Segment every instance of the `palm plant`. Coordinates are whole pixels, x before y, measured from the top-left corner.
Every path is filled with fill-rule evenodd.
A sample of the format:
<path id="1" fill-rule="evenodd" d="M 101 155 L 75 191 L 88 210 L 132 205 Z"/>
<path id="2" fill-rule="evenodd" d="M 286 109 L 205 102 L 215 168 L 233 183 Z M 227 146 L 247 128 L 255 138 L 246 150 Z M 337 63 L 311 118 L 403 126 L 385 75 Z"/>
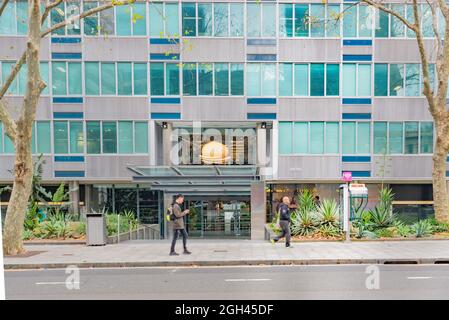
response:
<path id="1" fill-rule="evenodd" d="M 318 207 L 317 209 L 318 217 L 320 225 L 324 226 L 335 227 L 339 225 L 339 207 L 337 203 L 334 199 L 324 199 Z"/>

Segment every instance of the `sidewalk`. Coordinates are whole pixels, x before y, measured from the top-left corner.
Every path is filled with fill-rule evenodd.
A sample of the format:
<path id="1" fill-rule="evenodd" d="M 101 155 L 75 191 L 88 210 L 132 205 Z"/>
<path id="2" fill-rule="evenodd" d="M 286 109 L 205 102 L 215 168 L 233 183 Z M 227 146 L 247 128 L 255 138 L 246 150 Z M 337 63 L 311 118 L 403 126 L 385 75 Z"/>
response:
<path id="1" fill-rule="evenodd" d="M 63 268 L 69 265 L 76 265 L 80 267 L 144 267 L 167 266 L 221 266 L 244 265 L 278 265 L 295 264 L 299 265 L 314 264 L 363 264 L 404 263 L 449 263 L 449 240 L 429 241 L 404 241 L 354 242 L 350 243 L 334 242 L 322 242 L 294 243 L 294 248 L 285 248 L 282 242 L 274 245 L 265 241 L 233 240 L 189 240 L 190 255 L 169 256 L 170 241 L 165 240 L 157 241 L 130 241 L 114 245 L 109 245 L 102 247 L 88 247 L 84 245 L 27 245 L 28 257 L 5 257 L 5 269 L 58 268 Z M 178 253 L 182 252 L 182 242 L 178 241 L 177 247 Z"/>

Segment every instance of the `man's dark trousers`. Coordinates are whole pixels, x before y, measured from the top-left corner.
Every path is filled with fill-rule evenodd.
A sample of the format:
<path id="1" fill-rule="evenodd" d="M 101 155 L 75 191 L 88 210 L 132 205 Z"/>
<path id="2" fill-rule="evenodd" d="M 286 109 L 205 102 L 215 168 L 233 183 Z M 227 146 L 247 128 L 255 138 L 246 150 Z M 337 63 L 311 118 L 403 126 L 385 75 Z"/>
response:
<path id="1" fill-rule="evenodd" d="M 281 235 L 278 236 L 273 239 L 277 242 L 282 238 L 285 237 L 286 239 L 286 246 L 290 246 L 291 235 L 290 228 L 290 222 L 286 220 L 280 220 L 279 223 L 280 226 L 282 231 Z"/>
<path id="2" fill-rule="evenodd" d="M 185 229 L 174 229 L 173 232 L 174 230 L 173 238 L 171 246 L 171 252 L 175 252 L 175 248 L 176 242 L 179 236 L 179 234 L 181 234 L 183 238 L 183 245 L 185 252 L 187 249 L 186 245 L 187 243 L 187 239 L 188 235 Z"/>

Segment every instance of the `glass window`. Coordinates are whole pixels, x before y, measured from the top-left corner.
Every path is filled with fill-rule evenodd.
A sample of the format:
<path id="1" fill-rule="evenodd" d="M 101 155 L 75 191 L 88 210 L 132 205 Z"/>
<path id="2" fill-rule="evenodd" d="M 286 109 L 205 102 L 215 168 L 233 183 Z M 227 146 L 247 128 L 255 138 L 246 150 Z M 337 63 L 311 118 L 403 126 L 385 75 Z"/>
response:
<path id="1" fill-rule="evenodd" d="M 131 7 L 127 5 L 122 5 L 120 6 L 116 6 L 116 23 L 117 35 L 120 36 L 130 36 L 132 32 L 131 29 Z"/>
<path id="2" fill-rule="evenodd" d="M 295 64 L 294 76 L 295 82 L 294 86 L 295 84 L 294 92 L 295 96 L 308 96 L 309 92 L 309 78 L 308 73 L 309 65 L 307 64 Z"/>
<path id="3" fill-rule="evenodd" d="M 420 125 L 420 153 L 433 153 L 433 122 L 421 122 Z"/>
<path id="4" fill-rule="evenodd" d="M 389 125 L 389 153 L 392 154 L 402 154 L 403 152 L 403 123 L 401 122 L 390 122 Z"/>
<path id="5" fill-rule="evenodd" d="M 263 4 L 259 4 L 262 8 L 262 36 L 265 37 L 275 37 L 276 35 L 276 5 L 271 3 L 261 3 Z"/>
<path id="6" fill-rule="evenodd" d="M 307 4 L 295 4 L 295 36 L 298 37 L 308 37 L 309 35 L 309 5 Z"/>
<path id="7" fill-rule="evenodd" d="M 147 95 L 147 64 L 145 63 L 134 63 L 133 67 L 134 69 L 134 95 Z"/>
<path id="8" fill-rule="evenodd" d="M 24 0 L 18 0 L 20 1 L 16 1 L 17 17 L 17 34 L 22 35 L 23 35 L 27 34 L 28 28 L 28 2 Z M 6 13 L 4 12 L 0 21 L 3 19 L 8 19 L 5 15 Z M 1 31 L 1 26 L 0 29 Z"/>
<path id="9" fill-rule="evenodd" d="M 261 35 L 261 4 L 257 3 L 247 3 L 247 36 L 250 37 L 260 37 Z"/>
<path id="10" fill-rule="evenodd" d="M 80 1 L 67 1 L 66 6 L 65 19 L 67 19 L 73 16 L 77 16 L 78 15 L 82 12 L 81 10 L 81 6 Z M 66 30 L 67 28 L 67 35 L 80 35 L 81 31 L 80 25 L 80 21 L 78 20 L 74 20 L 73 23 L 67 25 Z"/>
<path id="11" fill-rule="evenodd" d="M 210 3 L 198 3 L 198 35 L 201 36 L 212 36 L 212 4 Z"/>
<path id="12" fill-rule="evenodd" d="M 137 2 L 132 5 L 132 19 L 131 19 L 133 31 L 133 35 L 136 36 L 142 36 L 146 35 L 146 3 Z"/>
<path id="13" fill-rule="evenodd" d="M 1 72 L 2 76 L 2 83 L 5 83 L 12 70 L 14 67 L 15 63 L 9 62 L 2 62 L 1 64 L 2 68 Z M 13 81 L 8 90 L 8 94 L 18 94 L 18 77 L 16 77 Z M 25 67 L 25 65 L 21 67 Z"/>
<path id="14" fill-rule="evenodd" d="M 146 122 L 135 122 L 135 145 L 134 149 L 135 153 L 148 153 L 148 123 Z"/>
<path id="15" fill-rule="evenodd" d="M 311 88 L 310 92 L 311 96 L 324 96 L 324 64 L 312 63 L 310 66 L 311 70 L 310 71 L 312 81 L 311 82 Z"/>
<path id="16" fill-rule="evenodd" d="M 340 35 L 341 16 L 340 11 L 340 5 L 338 4 L 327 4 L 327 10 L 326 31 L 326 36 L 329 37 L 339 37 Z"/>
<path id="17" fill-rule="evenodd" d="M 57 6 L 53 9 L 51 10 L 50 14 L 51 24 L 52 26 L 62 22 L 65 20 L 65 6 L 64 1 Z M 60 28 L 53 31 L 52 30 L 52 34 L 57 35 L 64 35 L 65 33 L 65 28 Z"/>
<path id="18" fill-rule="evenodd" d="M 279 66 L 279 95 L 282 96 L 292 96 L 293 94 L 293 64 L 291 63 L 280 63 Z"/>
<path id="19" fill-rule="evenodd" d="M 119 139 L 119 153 L 122 154 L 132 154 L 133 152 L 133 122 L 131 121 L 119 121 L 119 135 L 118 133 Z"/>
<path id="20" fill-rule="evenodd" d="M 390 21 L 391 37 L 404 37 L 405 33 L 405 25 L 397 18 L 393 16 L 392 16 Z M 396 12 L 403 17 L 405 17 L 405 8 L 404 4 L 391 4 L 391 9 Z"/>
<path id="21" fill-rule="evenodd" d="M 342 68 L 343 76 L 342 74 L 343 88 L 343 96 L 356 96 L 356 64 L 343 64 L 343 70 Z"/>
<path id="22" fill-rule="evenodd" d="M 183 94 L 186 95 L 197 95 L 197 78 L 196 67 L 196 63 L 184 63 L 183 66 Z"/>
<path id="23" fill-rule="evenodd" d="M 101 135 L 100 122 L 98 121 L 87 121 L 86 123 L 87 145 L 87 153 L 90 154 L 100 154 L 101 152 Z"/>
<path id="24" fill-rule="evenodd" d="M 23 65 L 18 74 L 19 95 L 25 95 L 26 91 L 27 77 L 27 65 Z"/>
<path id="25" fill-rule="evenodd" d="M 373 17 L 372 11 L 372 7 L 367 5 L 359 5 L 359 37 L 372 37 L 372 20 L 373 22 L 372 15 Z"/>
<path id="26" fill-rule="evenodd" d="M 86 95 L 98 95 L 100 94 L 99 83 L 99 63 L 97 62 L 86 62 L 84 63 L 85 67 L 85 89 Z"/>
<path id="27" fill-rule="evenodd" d="M 358 122 L 357 125 L 358 125 L 357 132 L 357 153 L 360 154 L 366 154 L 370 153 L 370 123 L 368 122 Z"/>
<path id="28" fill-rule="evenodd" d="M 200 63 L 198 68 L 199 88 L 199 95 L 212 95 L 213 93 L 213 68 L 212 64 L 206 63 Z"/>
<path id="29" fill-rule="evenodd" d="M 294 138 L 293 153 L 298 154 L 307 154 L 309 151 L 309 123 L 307 122 L 295 122 L 294 125 Z"/>
<path id="30" fill-rule="evenodd" d="M 243 8 L 243 4 L 239 3 L 231 3 L 230 6 L 230 35 L 233 37 L 242 37 L 244 34 L 244 20 L 243 15 L 244 17 Z"/>
<path id="31" fill-rule="evenodd" d="M 292 37 L 293 35 L 293 4 L 279 4 L 279 36 L 282 37 Z"/>
<path id="32" fill-rule="evenodd" d="M 68 154 L 69 149 L 68 146 L 68 125 L 67 121 L 55 121 L 54 124 L 54 152 L 57 154 Z"/>
<path id="33" fill-rule="evenodd" d="M 196 36 L 196 7 L 195 3 L 182 3 L 182 26 L 183 36 Z"/>
<path id="34" fill-rule="evenodd" d="M 229 35 L 228 30 L 229 15 L 228 14 L 228 4 L 226 3 L 215 3 L 214 6 L 214 36 L 221 37 L 226 37 Z"/>
<path id="35" fill-rule="evenodd" d="M 329 96 L 338 96 L 339 94 L 339 64 L 327 64 L 326 67 L 326 95 Z"/>
<path id="36" fill-rule="evenodd" d="M 100 12 L 100 34 L 103 35 L 114 35 L 114 11 L 112 7 L 111 9 L 105 10 Z"/>
<path id="37" fill-rule="evenodd" d="M 339 123 L 337 122 L 327 122 L 326 125 L 326 142 L 325 144 L 326 148 L 325 153 L 330 154 L 335 154 L 339 153 Z"/>
<path id="38" fill-rule="evenodd" d="M 404 94 L 404 64 L 390 64 L 390 96 L 403 96 Z"/>
<path id="39" fill-rule="evenodd" d="M 247 95 L 250 96 L 259 96 L 262 94 L 261 89 L 261 64 L 253 63 L 248 63 L 247 66 Z"/>
<path id="40" fill-rule="evenodd" d="M 418 122 L 405 122 L 405 153 L 408 154 L 417 154 L 419 150 L 418 149 L 418 133 L 419 129 L 418 126 Z"/>
<path id="41" fill-rule="evenodd" d="M 352 4 L 344 4 L 343 8 L 344 12 L 343 17 L 343 37 L 357 37 L 357 7 Z"/>
<path id="42" fill-rule="evenodd" d="M 277 65 L 273 64 L 264 63 L 263 65 L 262 63 L 262 95 L 265 96 L 275 96 L 276 94 L 276 66 Z"/>
<path id="43" fill-rule="evenodd" d="M 166 66 L 166 94 L 169 95 L 179 95 L 179 68 L 178 64 L 172 63 L 167 63 Z"/>
<path id="44" fill-rule="evenodd" d="M 279 122 L 279 153 L 282 154 L 291 154 L 292 152 L 292 122 Z"/>
<path id="45" fill-rule="evenodd" d="M 374 122 L 373 135 L 373 140 L 374 148 L 373 152 L 376 154 L 385 154 L 387 151 L 387 122 Z"/>
<path id="46" fill-rule="evenodd" d="M 342 122 L 342 153 L 345 154 L 355 154 L 356 152 L 356 123 L 354 122 Z"/>
<path id="47" fill-rule="evenodd" d="M 81 68 L 82 70 L 81 63 L 79 62 L 69 62 L 68 65 L 68 72 L 69 94 L 72 95 L 81 95 L 82 93 L 82 73 Z"/>
<path id="48" fill-rule="evenodd" d="M 163 3 L 158 3 L 150 2 L 149 5 L 149 10 L 150 32 L 150 36 L 153 37 L 163 37 L 165 36 L 164 31 L 164 21 L 163 23 L 164 16 L 163 7 Z"/>
<path id="49" fill-rule="evenodd" d="M 387 38 L 389 34 L 389 14 L 384 11 L 377 9 L 376 10 L 376 17 L 375 21 L 376 25 L 375 26 L 375 36 L 379 38 Z"/>
<path id="50" fill-rule="evenodd" d="M 310 153 L 313 154 L 323 154 L 324 152 L 324 122 L 311 122 L 310 125 Z"/>
<path id="51" fill-rule="evenodd" d="M 242 64 L 231 64 L 231 95 L 243 95 L 244 93 L 244 65 Z"/>
<path id="52" fill-rule="evenodd" d="M 98 15 L 96 14 L 97 15 L 92 15 L 87 17 L 83 19 L 84 21 L 84 34 L 87 35 L 98 35 Z M 97 2 L 83 1 L 83 10 L 86 11 L 94 8 L 97 7 Z"/>
<path id="53" fill-rule="evenodd" d="M 37 153 L 40 153 L 47 154 L 51 153 L 51 139 L 50 126 L 50 122 L 48 121 L 39 121 L 36 123 L 37 139 L 36 138 L 37 146 Z M 1 151 L 1 146 L 0 149 Z"/>
<path id="54" fill-rule="evenodd" d="M 407 4 L 406 7 L 406 16 L 405 18 L 410 22 L 408 23 L 414 24 L 414 18 L 413 5 L 411 4 Z M 407 37 L 415 37 L 414 31 L 413 31 L 408 28 L 406 28 L 406 33 Z"/>
<path id="55" fill-rule="evenodd" d="M 376 96 L 387 96 L 388 94 L 388 64 L 377 64 L 377 62 L 374 66 L 375 75 L 374 94 Z"/>
<path id="56" fill-rule="evenodd" d="M 371 94 L 371 65 L 369 64 L 359 64 L 358 67 L 358 96 L 370 96 Z"/>
<path id="57" fill-rule="evenodd" d="M 52 84 L 53 94 L 56 95 L 66 95 L 67 93 L 67 77 L 66 62 L 52 62 Z"/>
<path id="58" fill-rule="evenodd" d="M 229 65 L 226 63 L 215 63 L 214 68 L 215 68 L 214 73 L 215 71 L 215 95 L 222 96 L 230 95 L 229 94 Z"/>
<path id="59" fill-rule="evenodd" d="M 321 4 L 311 4 L 311 15 L 310 19 L 311 25 L 311 37 L 324 37 L 325 35 L 325 5 Z"/>
<path id="60" fill-rule="evenodd" d="M 422 5 L 421 26 L 423 35 L 425 37 L 435 37 L 432 24 L 433 20 L 432 12 L 431 8 L 429 4 L 422 4 Z M 439 12 L 442 10 L 436 8 L 436 11 Z"/>
<path id="61" fill-rule="evenodd" d="M 164 63 L 150 63 L 150 75 L 151 95 L 153 96 L 164 95 Z"/>
<path id="62" fill-rule="evenodd" d="M 408 96 L 419 96 L 420 94 L 420 64 L 406 64 L 406 68 L 405 89 L 405 95 Z"/>
<path id="63" fill-rule="evenodd" d="M 116 76 L 115 63 L 101 63 L 101 94 L 104 95 L 115 95 L 116 93 Z"/>
<path id="64" fill-rule="evenodd" d="M 179 21 L 178 4 L 176 3 L 165 3 L 165 23 L 166 27 L 165 27 L 167 35 L 167 36 L 171 37 L 175 37 L 179 36 Z"/>
<path id="65" fill-rule="evenodd" d="M 84 153 L 84 142 L 83 123 L 80 121 L 71 121 L 73 122 L 69 122 L 70 126 L 70 153 Z"/>
<path id="66" fill-rule="evenodd" d="M 3 34 L 12 35 L 16 33 L 16 19 L 15 12 L 14 3 L 13 1 L 9 1 L 6 6 L 0 19 L 0 34 Z M 2 0 L 2 4 L 3 6 L 3 2 Z"/>
<path id="67" fill-rule="evenodd" d="M 117 126 L 116 122 L 108 122 L 104 121 L 103 123 L 102 121 L 102 137 L 103 153 L 117 153 Z"/>
<path id="68" fill-rule="evenodd" d="M 118 91 L 118 95 L 132 95 L 132 63 L 128 62 L 118 62 L 117 65 L 117 75 Z"/>
<path id="69" fill-rule="evenodd" d="M 13 149 L 15 149 L 13 141 L 6 135 L 4 137 L 4 153 L 7 154 L 14 154 L 15 150 Z"/>
<path id="70" fill-rule="evenodd" d="M 3 152 L 3 137 L 7 135 L 4 133 L 3 132 L 3 125 L 1 121 L 0 124 L 0 154 L 4 153 Z"/>

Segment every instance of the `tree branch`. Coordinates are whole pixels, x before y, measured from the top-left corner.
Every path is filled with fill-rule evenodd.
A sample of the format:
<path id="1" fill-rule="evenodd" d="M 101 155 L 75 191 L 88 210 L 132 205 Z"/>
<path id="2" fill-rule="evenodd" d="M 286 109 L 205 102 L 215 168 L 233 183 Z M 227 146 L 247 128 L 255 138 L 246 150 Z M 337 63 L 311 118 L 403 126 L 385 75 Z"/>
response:
<path id="1" fill-rule="evenodd" d="M 2 122 L 5 130 L 5 134 L 13 141 L 14 141 L 17 133 L 17 127 L 15 122 L 8 111 L 5 105 L 5 102 L 0 100 L 0 122 Z"/>
<path id="2" fill-rule="evenodd" d="M 360 0 L 360 2 L 363 2 L 368 4 L 393 16 L 400 20 L 401 22 L 411 30 L 415 32 L 419 31 L 419 27 L 418 30 L 415 25 L 411 23 L 399 14 L 393 10 L 392 10 L 377 2 L 370 0 Z"/>
<path id="3" fill-rule="evenodd" d="M 51 3 L 50 4 L 47 0 L 47 4 L 44 12 L 41 19 L 41 25 L 43 25 L 49 14 L 51 10 L 59 5 L 62 1 L 63 0 L 58 0 Z"/>
<path id="4" fill-rule="evenodd" d="M 10 0 L 4 0 L 0 8 L 0 17 L 1 17 L 9 1 Z"/>

